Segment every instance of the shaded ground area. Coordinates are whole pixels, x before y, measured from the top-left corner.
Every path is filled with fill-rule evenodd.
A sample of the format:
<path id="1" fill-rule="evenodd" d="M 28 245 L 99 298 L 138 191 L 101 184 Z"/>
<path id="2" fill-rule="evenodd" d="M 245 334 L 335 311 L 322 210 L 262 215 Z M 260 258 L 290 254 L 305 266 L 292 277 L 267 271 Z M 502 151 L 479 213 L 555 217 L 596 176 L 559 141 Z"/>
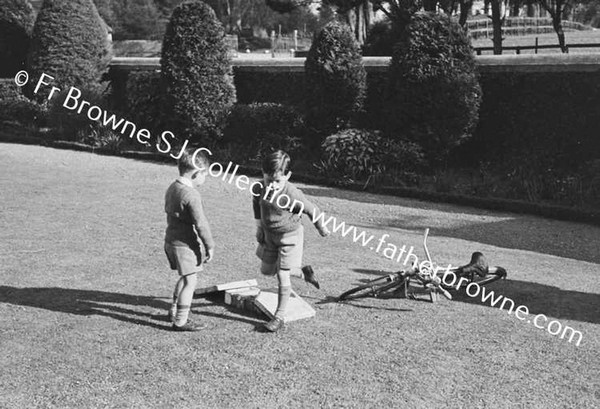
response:
<path id="1" fill-rule="evenodd" d="M 379 215 L 376 226 L 358 223 L 364 230 L 375 229 L 384 230 L 394 228 L 409 230 L 420 230 L 431 227 L 435 234 L 488 244 L 500 247 L 528 250 L 574 259 L 600 263 L 600 229 L 596 226 L 549 219 L 528 215 L 496 212 L 447 204 L 441 204 L 409 199 L 369 194 L 358 194 L 354 192 L 322 187 L 309 187 L 304 192 L 317 197 L 347 200 L 366 204 L 364 212 L 360 212 L 361 221 L 374 221 L 373 211 Z"/>
<path id="2" fill-rule="evenodd" d="M 580 347 L 459 292 L 453 301 L 443 299 L 435 304 L 396 298 L 358 300 L 348 303 L 333 302 L 339 294 L 360 282 L 403 267 L 339 234 L 323 240 L 307 222 L 305 260 L 314 266 L 323 287 L 320 291 L 295 280 L 294 289 L 318 310 L 315 318 L 292 323 L 275 335 L 255 331 L 263 318 L 227 308 L 217 299 L 196 299 L 193 317 L 209 324 L 206 332 L 191 334 L 171 333 L 164 317 L 176 276 L 169 270 L 161 247 L 164 229 L 163 193 L 176 174 L 176 167 L 39 147 L 0 144 L 0 346 L 1 407 L 424 407 L 600 407 L 600 371 L 599 228 L 538 218 L 304 185 L 299 185 L 324 211 L 375 235 L 388 234 L 387 242 L 413 247 L 421 258 L 422 228 L 431 227 L 430 248 L 435 261 L 457 265 L 467 262 L 472 251 L 484 251 L 491 263 L 507 267 L 510 279 L 494 284 L 494 291 L 584 334 Z M 254 228 L 250 194 L 220 180 L 210 179 L 202 195 L 218 246 L 215 258 L 200 279 L 201 286 L 256 277 L 261 287 L 272 287 L 276 282 L 259 275 L 254 250 Z"/>

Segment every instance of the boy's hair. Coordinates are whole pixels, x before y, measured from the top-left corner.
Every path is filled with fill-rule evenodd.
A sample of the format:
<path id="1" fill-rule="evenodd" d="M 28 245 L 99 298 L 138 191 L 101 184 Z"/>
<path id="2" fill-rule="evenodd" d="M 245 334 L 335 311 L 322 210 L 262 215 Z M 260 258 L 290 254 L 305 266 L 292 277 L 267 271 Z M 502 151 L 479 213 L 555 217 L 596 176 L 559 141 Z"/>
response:
<path id="1" fill-rule="evenodd" d="M 262 166 L 262 172 L 269 175 L 273 175 L 279 171 L 285 174 L 290 170 L 290 164 L 291 160 L 288 154 L 282 150 L 279 150 L 263 155 Z"/>
<path id="2" fill-rule="evenodd" d="M 189 147 L 184 150 L 177 162 L 178 166 L 179 174 L 182 175 L 190 171 L 199 170 L 203 170 L 207 171 L 210 164 L 208 159 L 202 151 L 196 152 L 196 148 Z"/>

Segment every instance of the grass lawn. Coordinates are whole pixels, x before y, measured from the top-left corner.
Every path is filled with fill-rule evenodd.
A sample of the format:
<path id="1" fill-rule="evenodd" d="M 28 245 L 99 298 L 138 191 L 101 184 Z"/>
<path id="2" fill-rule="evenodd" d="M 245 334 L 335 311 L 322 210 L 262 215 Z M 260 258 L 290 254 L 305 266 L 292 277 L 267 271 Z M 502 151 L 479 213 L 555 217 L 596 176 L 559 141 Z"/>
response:
<path id="1" fill-rule="evenodd" d="M 391 244 L 414 246 L 421 257 L 421 230 L 431 227 L 430 249 L 436 262 L 457 264 L 467 262 L 472 251 L 481 250 L 491 262 L 508 268 L 509 279 L 493 288 L 536 313 L 542 313 L 584 333 L 580 347 L 565 341 L 497 309 L 458 293 L 453 301 L 442 299 L 437 304 L 396 298 L 363 300 L 346 303 L 332 302 L 337 295 L 354 285 L 400 266 L 338 234 L 322 239 L 307 222 L 305 260 L 314 266 L 323 287 L 320 291 L 296 281 L 293 288 L 318 311 L 315 318 L 290 323 L 281 333 L 267 334 L 255 330 L 262 318 L 230 309 L 217 300 L 196 299 L 192 315 L 210 326 L 205 332 L 185 334 L 171 332 L 164 317 L 176 275 L 168 270 L 162 247 L 164 226 L 163 193 L 176 174 L 175 167 L 119 158 L 30 146 L 0 144 L 0 401 L 0 408 L 39 408 L 346 407 L 493 408 L 516 407 L 600 407 L 600 228 L 581 224 L 306 185 L 299 185 L 324 211 L 377 235 L 388 233 Z M 203 199 L 218 245 L 215 258 L 200 279 L 201 286 L 256 277 L 263 288 L 275 285 L 274 280 L 258 276 L 250 194 L 213 178 L 207 182 Z"/>
<path id="2" fill-rule="evenodd" d="M 519 36 L 515 36 L 505 35 L 502 43 L 504 47 L 511 46 L 534 46 L 536 36 L 538 39 L 538 45 L 558 45 L 558 38 L 556 33 L 547 33 L 545 34 L 534 34 Z M 567 45 L 578 44 L 584 44 L 591 43 L 600 44 L 600 30 L 588 30 L 584 31 L 569 31 L 565 32 L 565 40 Z M 473 47 L 490 47 L 494 45 L 491 37 L 489 38 L 482 38 L 472 41 Z M 600 48 L 572 48 L 569 53 L 596 53 L 600 51 Z M 538 53 L 560 53 L 560 48 L 554 49 L 546 49 L 538 50 Z M 515 50 L 505 50 L 503 54 L 514 54 Z M 534 53 L 534 50 L 522 50 L 521 53 Z M 486 52 L 486 54 L 491 54 L 491 52 Z"/>

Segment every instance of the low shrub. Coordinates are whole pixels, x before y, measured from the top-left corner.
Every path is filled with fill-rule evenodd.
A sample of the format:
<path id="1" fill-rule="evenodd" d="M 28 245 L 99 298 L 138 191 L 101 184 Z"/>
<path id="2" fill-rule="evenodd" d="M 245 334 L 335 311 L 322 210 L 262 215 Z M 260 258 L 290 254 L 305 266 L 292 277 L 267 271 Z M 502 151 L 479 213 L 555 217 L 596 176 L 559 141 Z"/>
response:
<path id="1" fill-rule="evenodd" d="M 6 99 L 13 99 L 18 97 L 22 94 L 20 89 L 15 83 L 13 79 L 0 79 L 0 101 Z"/>
<path id="2" fill-rule="evenodd" d="M 127 100 L 126 109 L 124 114 L 126 118 L 134 123 L 139 127 L 150 130 L 152 135 L 158 135 L 166 129 L 161 129 L 164 118 L 162 114 L 163 110 L 161 88 L 161 79 L 158 73 L 150 71 L 131 71 L 128 76 L 126 86 L 126 96 Z"/>
<path id="3" fill-rule="evenodd" d="M 75 111 L 67 109 L 63 105 L 68 91 L 64 91 L 53 97 L 49 104 L 49 125 L 53 130 L 57 138 L 61 140 L 83 142 L 96 130 L 102 126 L 98 123 L 90 120 L 83 111 L 80 115 Z M 80 88 L 81 94 L 80 100 L 88 101 L 93 106 L 105 107 L 108 105 L 107 96 L 104 92 L 105 90 L 101 85 L 85 87 Z"/>
<path id="4" fill-rule="evenodd" d="M 366 93 L 366 74 L 358 44 L 348 25 L 337 21 L 333 21 L 325 26 L 315 37 L 305 62 L 306 88 L 306 116 L 308 124 L 324 135 L 352 126 L 357 122 L 358 116 L 363 113 L 363 106 Z"/>
<path id="5" fill-rule="evenodd" d="M 282 149 L 292 154 L 297 153 L 301 146 L 301 141 L 305 131 L 305 125 L 301 114 L 294 107 L 273 103 L 254 103 L 249 105 L 239 104 L 234 106 L 226 122 L 222 144 L 230 147 L 233 155 L 238 159 L 244 160 L 256 158 L 266 151 L 273 149 Z"/>
<path id="6" fill-rule="evenodd" d="M 419 146 L 410 142 L 391 140 L 382 136 L 381 132 L 372 130 L 354 129 L 348 129 L 329 136 L 322 143 L 322 161 L 317 167 L 321 173 L 344 181 L 371 180 L 381 182 L 392 179 L 397 182 L 404 182 L 415 183 L 417 179 L 415 171 L 423 165 L 423 154 Z"/>
<path id="7" fill-rule="evenodd" d="M 4 99 L 0 100 L 0 122 L 5 121 L 12 121 L 17 122 L 22 125 L 40 127 L 46 125 L 47 115 L 47 110 L 45 105 L 30 100 L 22 96 L 12 99 Z"/>
<path id="8" fill-rule="evenodd" d="M 424 148 L 429 160 L 434 161 L 444 160 L 452 148 L 458 146 L 469 138 L 478 120 L 478 112 L 482 94 L 470 39 L 461 27 L 447 15 L 420 12 L 413 15 L 405 33 L 394 47 L 389 73 L 386 97 L 386 117 L 385 126 L 390 135 L 399 135 L 417 143 Z"/>
<path id="9" fill-rule="evenodd" d="M 15 85 L 13 80 L 2 80 L 0 83 L 0 122 L 16 122 L 22 125 L 39 127 L 45 126 L 47 118 L 47 109 L 46 104 L 40 104 L 26 98 L 21 92 L 20 88 Z"/>

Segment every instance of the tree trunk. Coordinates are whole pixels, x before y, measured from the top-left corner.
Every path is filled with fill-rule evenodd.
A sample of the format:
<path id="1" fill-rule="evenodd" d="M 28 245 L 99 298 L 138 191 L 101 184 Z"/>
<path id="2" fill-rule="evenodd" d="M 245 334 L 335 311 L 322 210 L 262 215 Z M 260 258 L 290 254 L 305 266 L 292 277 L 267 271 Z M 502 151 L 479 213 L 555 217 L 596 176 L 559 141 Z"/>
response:
<path id="1" fill-rule="evenodd" d="M 534 0 L 528 0 L 527 3 L 527 17 L 535 17 L 535 4 Z"/>
<path id="2" fill-rule="evenodd" d="M 373 12 L 372 5 L 369 0 L 364 0 L 362 3 L 352 8 L 347 12 L 345 14 L 345 19 L 351 28 L 359 45 L 364 45 L 367 36 L 367 32 L 373 18 Z"/>
<path id="3" fill-rule="evenodd" d="M 520 4 L 520 0 L 514 0 L 513 4 L 512 5 L 512 16 L 517 17 L 519 16 L 521 3 Z"/>
<path id="4" fill-rule="evenodd" d="M 559 45 L 562 53 L 568 53 L 568 51 L 565 40 L 565 35 L 562 26 L 562 11 L 563 4 L 561 0 L 557 0 L 556 5 L 556 12 L 552 14 L 553 25 L 558 37 Z"/>
<path id="5" fill-rule="evenodd" d="M 473 0 L 462 0 L 460 3 L 460 7 L 459 24 L 464 28 L 469 15 L 472 8 L 473 2 Z"/>
<path id="6" fill-rule="evenodd" d="M 494 49 L 493 51 L 494 55 L 498 55 L 502 54 L 502 19 L 500 15 L 501 10 L 500 3 L 501 0 L 491 0 L 492 19 L 493 27 L 493 45 Z"/>
<path id="7" fill-rule="evenodd" d="M 489 16 L 490 4 L 492 0 L 484 0 L 484 14 Z"/>

